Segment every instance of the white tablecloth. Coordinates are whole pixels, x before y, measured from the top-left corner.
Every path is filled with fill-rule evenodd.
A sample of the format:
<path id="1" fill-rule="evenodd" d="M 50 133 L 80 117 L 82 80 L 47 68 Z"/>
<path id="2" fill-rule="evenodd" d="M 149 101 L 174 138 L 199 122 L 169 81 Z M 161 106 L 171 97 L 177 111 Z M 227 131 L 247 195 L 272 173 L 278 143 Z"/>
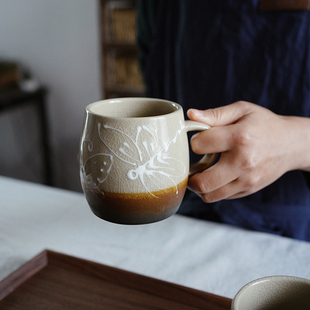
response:
<path id="1" fill-rule="evenodd" d="M 207 222 L 176 215 L 159 223 L 137 226 L 126 226 L 109 223 L 98 218 L 92 214 L 85 199 L 82 194 L 25 182 L 0 176 L 0 281 L 24 263 L 45 249 L 49 249 L 175 283 L 223 296 L 232 298 L 244 284 L 254 279 L 270 275 L 293 275 L 310 279 L 310 243 L 293 240 L 262 233 L 252 232 L 220 224 Z"/>

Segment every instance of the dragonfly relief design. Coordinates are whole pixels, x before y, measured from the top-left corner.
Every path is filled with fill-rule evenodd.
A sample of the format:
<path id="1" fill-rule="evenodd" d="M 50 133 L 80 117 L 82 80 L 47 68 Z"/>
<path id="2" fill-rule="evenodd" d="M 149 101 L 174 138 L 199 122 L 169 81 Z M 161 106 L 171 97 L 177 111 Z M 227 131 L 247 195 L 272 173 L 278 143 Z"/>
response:
<path id="1" fill-rule="evenodd" d="M 110 126 L 98 123 L 98 132 L 100 140 L 107 147 L 107 152 L 91 156 L 84 164 L 91 164 L 98 160 L 106 162 L 105 168 L 102 172 L 102 178 L 97 180 L 98 184 L 104 182 L 108 176 L 113 164 L 117 161 L 121 161 L 128 166 L 127 177 L 130 181 L 141 182 L 146 191 L 155 196 L 150 189 L 151 184 L 154 191 L 169 187 L 175 187 L 177 193 L 178 191 L 175 179 L 184 175 L 186 171 L 185 165 L 176 158 L 169 156 L 169 149 L 176 142 L 184 127 L 180 122 L 180 128 L 169 142 L 161 145 L 158 140 L 155 132 L 154 132 L 145 125 L 137 126 L 135 134 L 132 136 L 121 130 Z M 85 173 L 87 170 L 86 165 L 84 165 Z"/>

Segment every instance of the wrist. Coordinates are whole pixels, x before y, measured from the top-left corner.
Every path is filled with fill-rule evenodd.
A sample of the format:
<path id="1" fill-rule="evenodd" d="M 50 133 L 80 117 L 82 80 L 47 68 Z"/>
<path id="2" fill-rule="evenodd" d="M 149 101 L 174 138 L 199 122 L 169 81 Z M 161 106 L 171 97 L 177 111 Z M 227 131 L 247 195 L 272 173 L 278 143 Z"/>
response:
<path id="1" fill-rule="evenodd" d="M 288 143 L 286 147 L 287 149 L 287 153 L 290 154 L 289 161 L 288 170 L 299 170 L 310 171 L 310 119 L 305 117 L 286 116 L 282 118 L 286 121 L 286 133 L 287 137 L 282 137 L 285 139 L 287 138 Z"/>

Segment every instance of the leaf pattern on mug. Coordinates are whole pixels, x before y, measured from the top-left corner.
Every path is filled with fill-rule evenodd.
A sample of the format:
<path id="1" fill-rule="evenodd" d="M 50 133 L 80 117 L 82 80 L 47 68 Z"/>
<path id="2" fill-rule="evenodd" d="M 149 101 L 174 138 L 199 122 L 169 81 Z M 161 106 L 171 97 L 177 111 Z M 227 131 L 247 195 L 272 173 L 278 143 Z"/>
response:
<path id="1" fill-rule="evenodd" d="M 113 156 L 109 154 L 101 153 L 90 156 L 88 159 L 87 159 L 81 169 L 81 171 L 82 175 L 83 173 L 84 179 L 88 185 L 93 185 L 98 186 L 105 181 L 109 174 L 113 164 Z M 96 171 L 96 175 L 95 175 L 91 172 L 93 171 L 92 166 L 97 167 L 101 167 L 99 171 Z"/>

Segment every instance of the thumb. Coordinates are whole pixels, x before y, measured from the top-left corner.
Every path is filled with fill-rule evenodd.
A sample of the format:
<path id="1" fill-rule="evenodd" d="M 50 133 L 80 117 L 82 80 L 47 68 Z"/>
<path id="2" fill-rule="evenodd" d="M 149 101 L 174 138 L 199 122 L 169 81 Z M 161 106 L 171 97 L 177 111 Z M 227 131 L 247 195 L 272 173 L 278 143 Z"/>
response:
<path id="1" fill-rule="evenodd" d="M 216 108 L 212 109 L 203 110 L 193 109 L 189 109 L 187 112 L 189 119 L 205 123 L 211 126 L 211 127 L 228 125 L 234 123 L 244 116 L 251 113 L 253 109 L 254 104 L 247 102 L 243 101 L 239 101 L 229 105 Z"/>

